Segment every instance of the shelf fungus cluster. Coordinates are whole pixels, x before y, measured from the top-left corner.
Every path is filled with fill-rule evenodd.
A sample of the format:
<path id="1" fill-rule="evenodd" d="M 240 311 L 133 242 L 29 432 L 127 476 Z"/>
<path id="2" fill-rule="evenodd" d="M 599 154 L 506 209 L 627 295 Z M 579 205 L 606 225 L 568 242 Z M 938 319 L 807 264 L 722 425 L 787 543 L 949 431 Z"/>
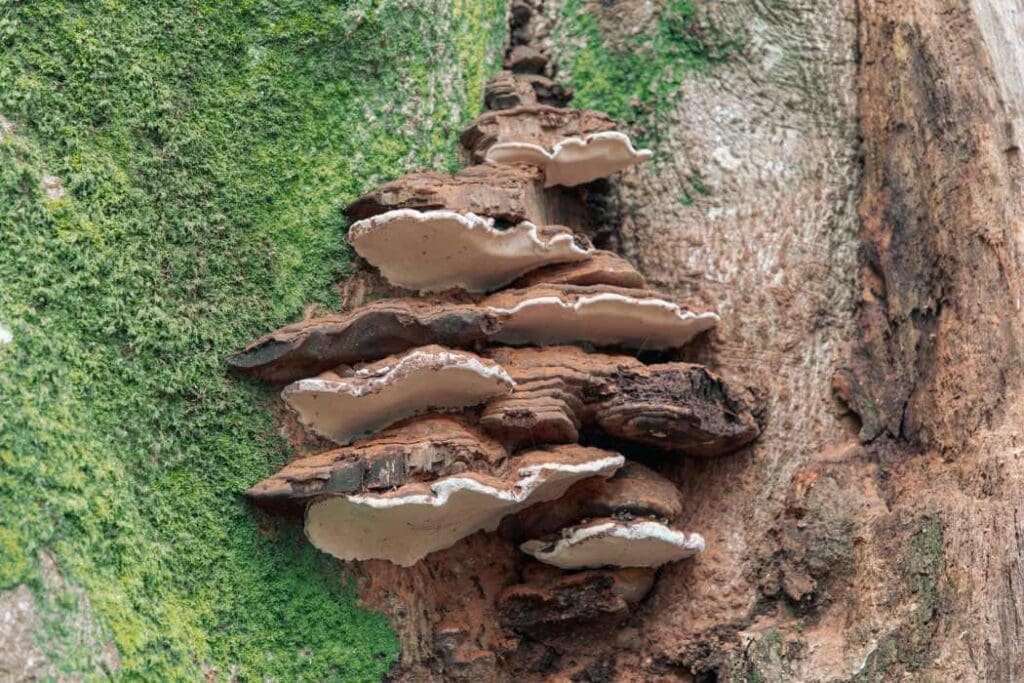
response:
<path id="1" fill-rule="evenodd" d="M 756 396 L 700 365 L 666 359 L 720 321 L 715 312 L 682 304 L 650 289 L 638 271 L 616 254 L 598 249 L 571 227 L 581 211 L 564 189 L 604 177 L 649 158 L 602 113 L 564 108 L 570 94 L 533 70 L 531 55 L 523 53 L 487 89 L 491 108 L 464 131 L 460 140 L 472 165 L 457 173 L 418 172 L 387 183 L 349 205 L 349 242 L 361 258 L 407 296 L 377 300 L 345 313 L 304 320 L 272 332 L 228 360 L 234 371 L 278 385 L 282 399 L 309 433 L 334 443 L 335 449 L 296 459 L 246 493 L 266 509 L 304 511 L 306 537 L 318 548 L 342 560 L 383 559 L 406 567 L 477 532 L 496 532 L 523 551 L 520 577 L 497 596 L 495 607 L 503 623 L 516 629 L 626 613 L 650 591 L 658 566 L 690 557 L 704 549 L 703 537 L 685 528 L 685 505 L 675 484 L 654 471 L 673 457 L 722 455 L 754 441 L 762 429 Z M 639 352 L 659 352 L 657 364 L 641 361 Z M 642 458 L 649 467 L 625 458 L 618 449 Z"/>

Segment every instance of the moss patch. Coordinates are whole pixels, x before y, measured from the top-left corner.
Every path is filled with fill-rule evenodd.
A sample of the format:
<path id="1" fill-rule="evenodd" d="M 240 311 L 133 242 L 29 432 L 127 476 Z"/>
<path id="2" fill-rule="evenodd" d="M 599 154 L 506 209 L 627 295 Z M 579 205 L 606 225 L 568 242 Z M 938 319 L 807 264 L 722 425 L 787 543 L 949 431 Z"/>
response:
<path id="1" fill-rule="evenodd" d="M 600 3 L 587 0 L 567 0 L 560 4 L 552 42 L 560 47 L 559 74 L 575 91 L 573 106 L 603 110 L 616 119 L 632 125 L 642 143 L 650 144 L 658 135 L 658 124 L 676 106 L 679 88 L 687 73 L 706 70 L 723 61 L 742 44 L 742 37 L 728 36 L 710 26 L 700 18 L 692 0 L 669 0 L 652 26 L 611 46 L 602 31 L 598 13 L 608 10 Z"/>
<path id="2" fill-rule="evenodd" d="M 0 138 L 0 322 L 14 334 L 0 355 L 0 588 L 24 581 L 41 591 L 36 550 L 51 548 L 66 578 L 84 587 L 97 616 L 121 652 L 122 677 L 193 681 L 212 668 L 218 677 L 371 680 L 379 678 L 396 655 L 397 643 L 381 617 L 361 611 L 337 566 L 309 547 L 294 526 L 259 522 L 238 493 L 279 466 L 288 455 L 271 419 L 269 391 L 225 378 L 222 358 L 254 337 L 298 315 L 306 302 L 334 303 L 332 283 L 344 275 L 347 259 L 340 208 L 378 180 L 394 177 L 416 166 L 454 166 L 457 127 L 477 112 L 484 77 L 491 71 L 505 30 L 503 1 L 448 0 L 431 5 L 374 0 L 326 2 L 45 2 L 6 4 L 0 11 L 0 113 L 16 127 Z M 48 200 L 40 183 L 44 172 L 60 178 L 67 196 Z M 52 609 L 74 610 L 76 602 L 56 600 Z M 71 673 L 74 658 L 55 664 Z"/>

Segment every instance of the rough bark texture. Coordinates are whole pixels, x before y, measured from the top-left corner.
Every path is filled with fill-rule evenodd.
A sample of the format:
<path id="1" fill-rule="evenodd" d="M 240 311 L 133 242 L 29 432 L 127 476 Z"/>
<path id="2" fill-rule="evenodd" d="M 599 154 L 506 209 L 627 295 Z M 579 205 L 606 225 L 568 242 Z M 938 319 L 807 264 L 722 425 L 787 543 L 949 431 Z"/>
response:
<path id="1" fill-rule="evenodd" d="M 553 624 L 586 623 L 610 615 L 623 616 L 630 606 L 645 597 L 654 583 L 655 571 L 644 568 L 600 569 L 567 574 L 538 563 L 524 568 L 525 582 L 507 588 L 499 595 L 497 605 L 502 623 L 511 628 L 522 629 Z"/>
<path id="2" fill-rule="evenodd" d="M 1024 678 L 1024 562 L 1018 506 L 1024 482 L 1021 383 L 1021 266 L 1024 226 L 1020 152 L 1024 111 L 1023 7 L 1019 0 L 845 0 L 820 6 L 791 1 L 712 0 L 702 6 L 711 27 L 745 34 L 744 46 L 721 66 L 683 78 L 677 107 L 653 127 L 661 162 L 626 172 L 598 213 L 614 229 L 601 231 L 606 243 L 622 250 L 657 288 L 715 303 L 724 321 L 697 357 L 769 388 L 767 431 L 752 448 L 724 460 L 684 460 L 661 471 L 681 486 L 685 524 L 706 534 L 709 550 L 692 561 L 666 568 L 638 610 L 610 630 L 599 622 L 512 639 L 479 628 L 474 642 L 495 655 L 488 675 L 512 674 L 521 679 L 843 681 L 920 679 L 1009 681 Z M 625 45 L 633 28 L 654 22 L 666 4 L 622 0 L 587 5 L 610 45 Z M 545 20 L 513 21 L 513 40 L 558 22 L 558 3 L 548 1 Z M 540 39 L 555 65 L 576 47 Z"/>

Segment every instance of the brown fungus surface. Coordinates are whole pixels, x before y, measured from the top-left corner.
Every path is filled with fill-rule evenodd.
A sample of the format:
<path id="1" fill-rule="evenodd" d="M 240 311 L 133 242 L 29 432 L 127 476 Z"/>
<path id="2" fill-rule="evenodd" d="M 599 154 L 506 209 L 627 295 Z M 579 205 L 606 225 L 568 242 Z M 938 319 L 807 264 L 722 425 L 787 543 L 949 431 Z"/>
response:
<path id="1" fill-rule="evenodd" d="M 370 438 L 345 447 L 294 460 L 279 471 L 250 488 L 245 494 L 253 501 L 264 505 L 300 507 L 314 497 L 391 489 L 410 483 L 430 481 L 444 476 L 469 472 L 489 473 L 498 470 L 508 456 L 505 448 L 460 416 L 431 414 L 410 418 L 397 423 Z"/>
<path id="2" fill-rule="evenodd" d="M 348 365 L 375 360 L 419 346 L 435 344 L 451 347 L 469 347 L 486 339 L 494 329 L 497 321 L 494 315 L 472 304 L 408 298 L 376 301 L 348 313 L 326 316 L 288 325 L 265 336 L 228 360 L 232 370 L 274 383 L 289 382 L 312 376 L 343 364 Z"/>
<path id="3" fill-rule="evenodd" d="M 526 630 L 539 626 L 569 626 L 602 617 L 618 617 L 626 615 L 631 607 L 643 599 L 654 585 L 655 572 L 648 568 L 601 569 L 569 573 L 564 573 L 547 565 L 536 563 L 524 568 L 524 583 L 510 585 L 497 597 L 496 606 L 500 621 L 507 626 L 515 629 Z"/>
<path id="4" fill-rule="evenodd" d="M 503 366 L 517 384 L 513 393 L 490 400 L 482 412 L 481 425 L 510 447 L 540 439 L 574 441 L 585 424 L 616 438 L 656 446 L 661 449 L 699 456 L 717 456 L 739 448 L 756 439 L 763 427 L 763 402 L 747 388 L 723 380 L 701 365 L 680 362 L 646 365 L 630 356 L 589 353 L 572 346 L 541 348 L 495 348 L 487 354 Z"/>
<path id="5" fill-rule="evenodd" d="M 615 130 L 617 124 L 605 114 L 589 110 L 571 109 L 541 105 L 528 105 L 484 113 L 461 133 L 461 143 L 474 162 L 479 163 L 486 159 L 488 150 L 496 144 L 510 142 L 529 143 L 549 150 L 564 139 L 583 136 L 590 134 Z"/>
<path id="6" fill-rule="evenodd" d="M 593 250 L 588 239 L 562 226 L 539 226 L 526 221 L 504 228 L 496 228 L 494 220 L 474 214 L 440 210 L 421 211 L 397 209 L 359 221 L 351 226 L 347 238 L 358 254 L 374 266 L 393 284 L 422 292 L 442 291 L 454 288 L 475 292 L 491 291 L 507 284 L 521 275 L 546 265 L 585 261 Z"/>

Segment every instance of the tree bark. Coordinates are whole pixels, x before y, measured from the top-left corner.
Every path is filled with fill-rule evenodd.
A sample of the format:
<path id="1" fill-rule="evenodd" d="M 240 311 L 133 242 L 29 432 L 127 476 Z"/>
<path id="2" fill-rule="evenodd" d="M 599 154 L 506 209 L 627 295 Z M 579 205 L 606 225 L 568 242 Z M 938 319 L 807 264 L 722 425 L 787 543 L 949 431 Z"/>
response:
<path id="1" fill-rule="evenodd" d="M 647 602 L 623 624 L 512 640 L 487 626 L 475 625 L 476 644 L 494 655 L 486 671 L 540 679 L 561 674 L 601 680 L 865 681 L 915 679 L 1008 681 L 1024 678 L 1024 524 L 1021 520 L 1024 442 L 1021 355 L 1024 222 L 1020 148 L 1024 121 L 1024 4 L 1019 0 L 839 0 L 814 6 L 798 1 L 710 0 L 701 6 L 713 28 L 745 35 L 744 47 L 724 65 L 684 78 L 674 111 L 641 134 L 657 134 L 659 163 L 627 172 L 613 185 L 600 232 L 659 289 L 716 304 L 724 319 L 713 340 L 690 357 L 765 389 L 769 405 L 766 432 L 752 448 L 718 460 L 684 459 L 666 472 L 684 492 L 686 526 L 706 535 L 709 549 L 693 560 L 663 568 Z M 654 21 L 664 4 L 620 0 L 586 5 L 599 19 L 605 42 L 624 44 L 638 25 Z M 429 577 L 452 572 L 491 540 L 478 539 L 428 560 L 415 579 L 404 577 L 410 591 L 431 594 Z M 493 555 L 479 576 L 512 571 L 508 556 L 488 545 Z M 406 675 L 431 658 L 422 636 L 406 632 L 421 648 L 406 660 Z M 556 62 L 578 48 L 544 37 Z M 546 26 L 558 26 L 560 3 L 544 2 Z M 367 595 L 389 583 L 377 573 Z M 572 71 L 562 68 L 559 79 L 574 86 Z M 489 596 L 475 606 L 487 613 Z"/>

